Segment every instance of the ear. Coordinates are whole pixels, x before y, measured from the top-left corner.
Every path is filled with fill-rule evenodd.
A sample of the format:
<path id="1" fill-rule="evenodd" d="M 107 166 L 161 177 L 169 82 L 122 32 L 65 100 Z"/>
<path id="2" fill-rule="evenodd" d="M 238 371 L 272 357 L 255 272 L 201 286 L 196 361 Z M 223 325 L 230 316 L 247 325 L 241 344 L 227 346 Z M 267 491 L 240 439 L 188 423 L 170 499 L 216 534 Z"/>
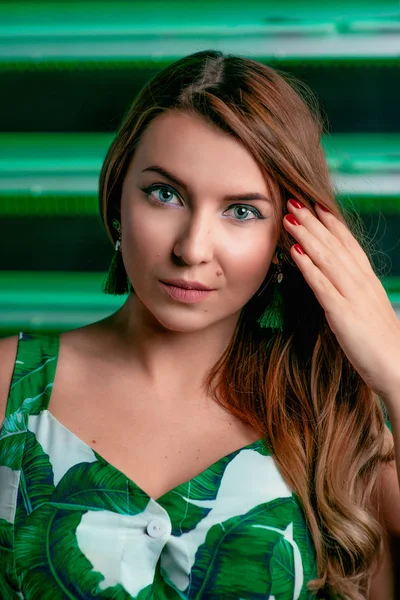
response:
<path id="1" fill-rule="evenodd" d="M 278 258 L 279 250 L 280 252 L 279 248 L 277 249 L 276 249 L 272 259 L 271 262 L 276 265 L 280 262 Z"/>

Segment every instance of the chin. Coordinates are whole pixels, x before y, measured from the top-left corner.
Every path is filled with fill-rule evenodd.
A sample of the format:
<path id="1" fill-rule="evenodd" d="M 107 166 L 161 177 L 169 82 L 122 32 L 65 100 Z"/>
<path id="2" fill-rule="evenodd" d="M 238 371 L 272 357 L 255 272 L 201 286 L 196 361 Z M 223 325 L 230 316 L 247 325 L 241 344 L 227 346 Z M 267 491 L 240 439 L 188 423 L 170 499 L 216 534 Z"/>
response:
<path id="1" fill-rule="evenodd" d="M 213 326 L 226 319 L 232 319 L 234 315 L 223 315 L 217 314 L 212 317 L 212 310 L 205 311 L 198 306 L 192 310 L 186 305 L 167 306 L 157 302 L 151 301 L 147 303 L 137 296 L 137 298 L 140 302 L 141 308 L 141 318 L 151 327 L 155 329 L 161 329 L 173 332 L 187 333 L 191 333 L 203 330 Z"/>
<path id="2" fill-rule="evenodd" d="M 178 318 L 172 318 L 167 316 L 164 318 L 156 317 L 154 314 L 160 326 L 165 329 L 172 332 L 189 333 L 201 330 L 208 327 L 213 323 L 206 322 L 205 319 L 190 318 L 189 314 L 187 318 L 182 317 Z"/>

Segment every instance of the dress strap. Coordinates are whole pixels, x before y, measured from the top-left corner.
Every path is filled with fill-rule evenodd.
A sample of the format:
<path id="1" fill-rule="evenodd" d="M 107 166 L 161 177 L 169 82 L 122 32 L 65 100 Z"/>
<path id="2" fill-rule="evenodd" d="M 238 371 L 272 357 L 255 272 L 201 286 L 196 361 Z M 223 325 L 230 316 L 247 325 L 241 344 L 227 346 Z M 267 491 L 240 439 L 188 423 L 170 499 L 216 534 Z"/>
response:
<path id="1" fill-rule="evenodd" d="M 6 417 L 14 413 L 28 400 L 29 412 L 37 414 L 48 407 L 55 376 L 59 352 L 60 338 L 59 334 L 41 334 L 20 332 L 18 340 L 17 353 L 9 395 L 6 408 Z"/>

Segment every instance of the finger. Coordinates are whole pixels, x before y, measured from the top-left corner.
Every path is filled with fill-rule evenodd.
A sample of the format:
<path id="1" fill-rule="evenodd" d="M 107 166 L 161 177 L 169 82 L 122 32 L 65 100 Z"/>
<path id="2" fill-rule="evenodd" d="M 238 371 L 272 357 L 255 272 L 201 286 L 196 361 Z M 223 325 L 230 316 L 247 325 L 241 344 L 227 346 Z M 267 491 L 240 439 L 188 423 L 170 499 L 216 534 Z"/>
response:
<path id="1" fill-rule="evenodd" d="M 317 214 L 320 221 L 326 228 L 341 244 L 345 248 L 350 252 L 362 271 L 368 274 L 372 270 L 372 267 L 368 257 L 357 240 L 351 232 L 346 224 L 330 211 L 325 209 L 320 204 L 316 203 L 315 208 Z"/>
<path id="2" fill-rule="evenodd" d="M 300 244 L 296 244 L 291 247 L 290 252 L 292 257 L 302 273 L 306 281 L 313 291 L 319 303 L 326 312 L 334 314 L 337 311 L 343 310 L 347 301 L 340 293 L 337 289 L 314 263 L 301 246 L 300 247 L 303 253 L 301 255 L 296 248 Z"/>
<path id="3" fill-rule="evenodd" d="M 295 225 L 292 221 L 294 215 L 285 215 L 283 221 L 284 227 L 299 243 L 314 264 L 344 297 L 353 297 L 359 293 L 360 285 L 365 287 L 365 277 L 351 256 L 341 244 L 308 210 L 309 214 L 300 218 Z M 308 209 L 302 209 L 297 212 L 300 212 Z M 310 232 L 311 228 L 316 234 Z M 296 214 L 295 220 L 299 219 Z"/>
<path id="4" fill-rule="evenodd" d="M 364 275 L 369 286 L 369 290 L 373 293 L 376 293 L 379 298 L 388 298 L 387 292 L 375 272 L 368 257 L 356 239 L 345 224 L 339 218 L 329 211 L 323 208 L 320 204 L 316 203 L 316 211 L 322 222 L 329 231 L 335 235 L 335 237 L 341 241 L 342 246 L 346 247 L 349 252 L 353 257 L 359 267 L 360 270 Z"/>
<path id="5" fill-rule="evenodd" d="M 337 216 L 330 212 L 325 211 L 320 205 L 316 204 L 318 216 L 315 216 L 307 207 L 298 208 L 289 201 L 287 205 L 289 209 L 303 225 L 333 253 L 335 264 L 342 261 L 342 268 L 347 267 L 353 280 L 358 281 L 362 281 L 362 275 L 367 276 L 368 281 L 375 281 L 377 278 L 375 273 L 367 256 L 358 242 L 346 226 Z M 323 268 L 322 263 L 319 267 Z"/>

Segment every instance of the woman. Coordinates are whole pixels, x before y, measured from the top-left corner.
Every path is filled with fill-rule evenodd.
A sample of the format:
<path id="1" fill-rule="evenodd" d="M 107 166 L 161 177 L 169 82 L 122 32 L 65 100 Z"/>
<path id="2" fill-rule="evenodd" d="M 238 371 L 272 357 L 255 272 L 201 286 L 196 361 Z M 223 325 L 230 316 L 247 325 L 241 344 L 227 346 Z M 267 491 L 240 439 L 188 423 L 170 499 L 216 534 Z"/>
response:
<path id="1" fill-rule="evenodd" d="M 162 71 L 142 90 L 126 117 L 105 159 L 100 178 L 100 211 L 116 253 L 103 290 L 117 294 L 130 293 L 122 308 L 102 321 L 56 336 L 22 334 L 1 340 L 0 378 L 4 420 L 0 438 L 1 598 L 49 599 L 240 598 L 302 599 L 307 598 L 392 598 L 390 540 L 399 533 L 400 500 L 391 433 L 385 424 L 385 406 L 393 425 L 395 447 L 400 448 L 399 398 L 400 331 L 398 319 L 362 248 L 350 231 L 350 219 L 336 203 L 320 141 L 322 126 L 315 112 L 281 74 L 257 62 L 206 50 L 184 58 Z"/>

